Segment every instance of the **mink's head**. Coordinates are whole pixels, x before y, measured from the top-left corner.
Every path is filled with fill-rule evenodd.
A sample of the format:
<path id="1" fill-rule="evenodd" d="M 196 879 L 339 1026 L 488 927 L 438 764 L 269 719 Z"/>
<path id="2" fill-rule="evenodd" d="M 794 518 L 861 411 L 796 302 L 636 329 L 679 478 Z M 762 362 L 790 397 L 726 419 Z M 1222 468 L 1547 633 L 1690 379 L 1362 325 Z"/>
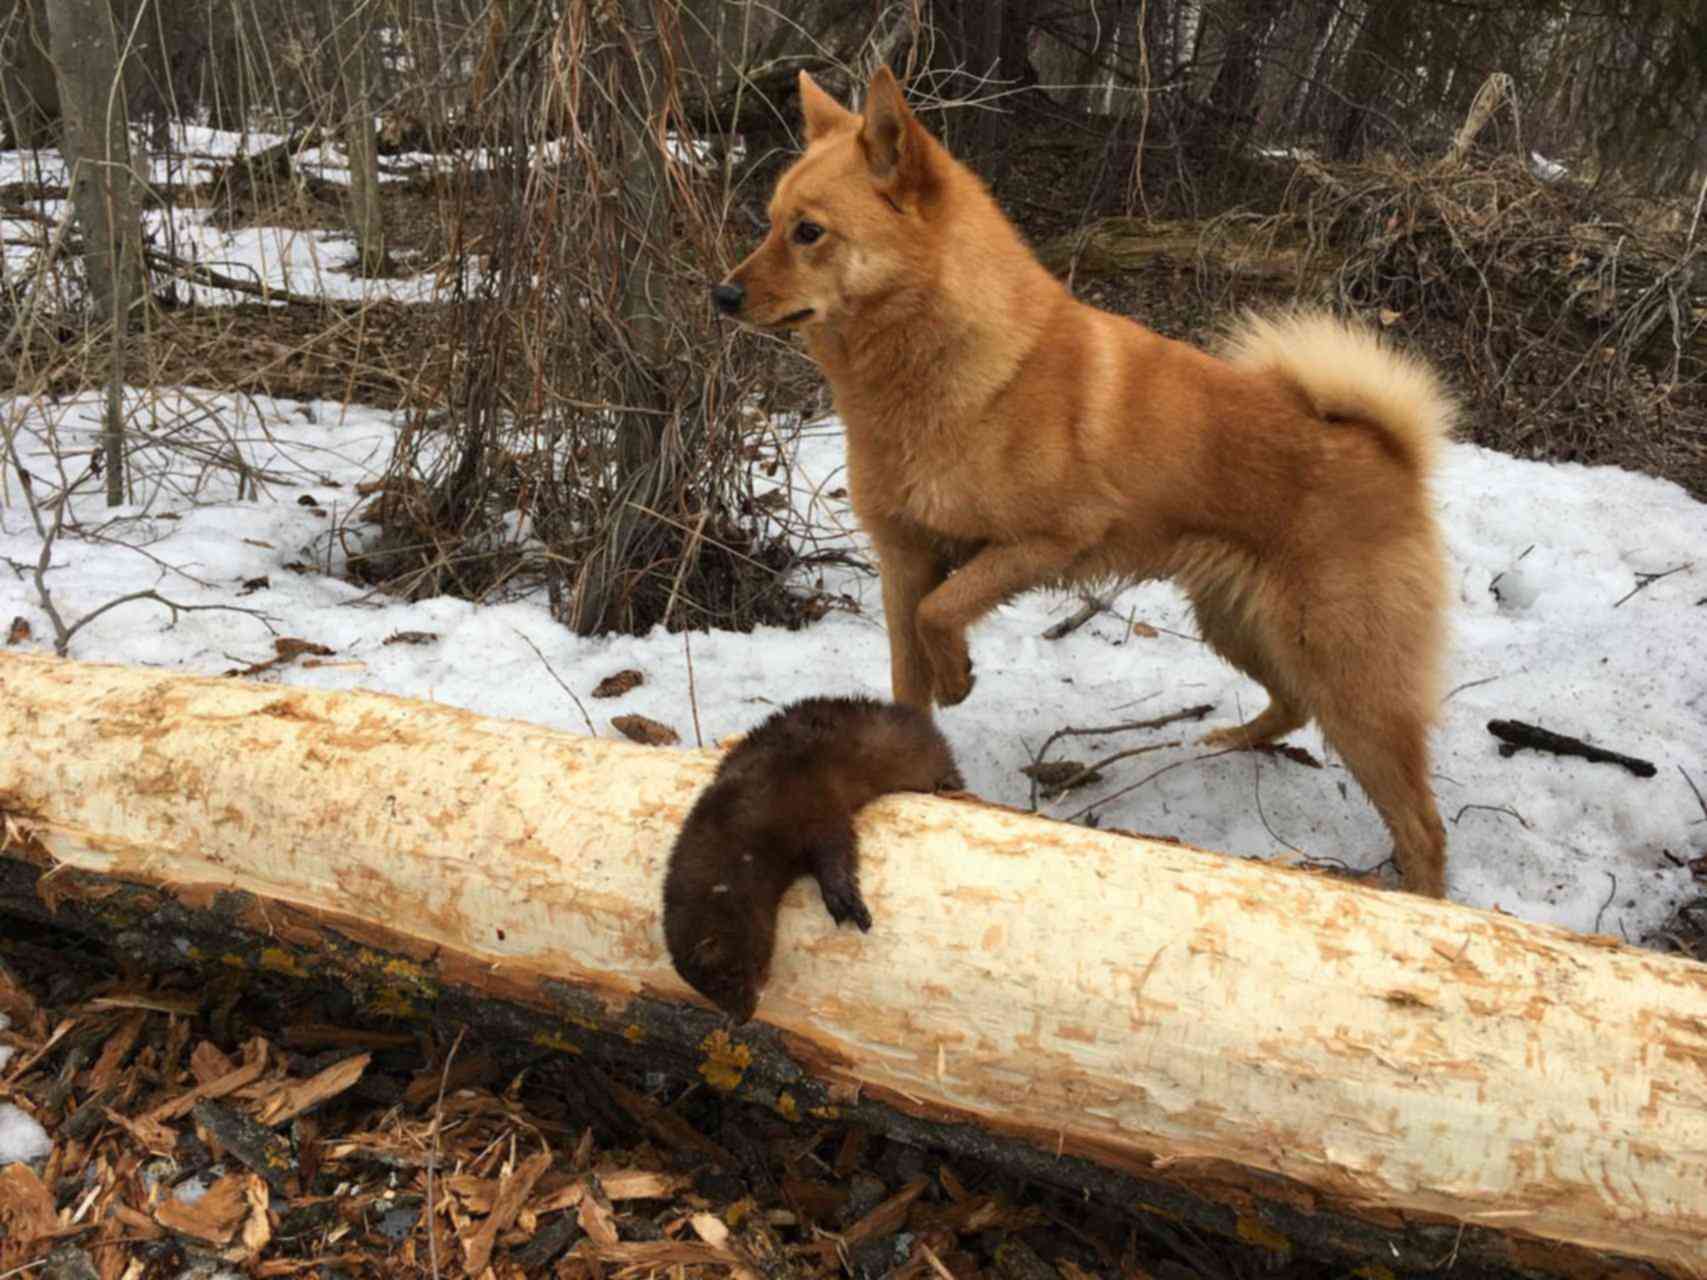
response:
<path id="1" fill-rule="evenodd" d="M 675 968 L 684 980 L 739 1024 L 751 1020 L 768 974 L 775 926 L 741 904 L 702 899 L 696 902 L 666 903 L 666 939 Z"/>

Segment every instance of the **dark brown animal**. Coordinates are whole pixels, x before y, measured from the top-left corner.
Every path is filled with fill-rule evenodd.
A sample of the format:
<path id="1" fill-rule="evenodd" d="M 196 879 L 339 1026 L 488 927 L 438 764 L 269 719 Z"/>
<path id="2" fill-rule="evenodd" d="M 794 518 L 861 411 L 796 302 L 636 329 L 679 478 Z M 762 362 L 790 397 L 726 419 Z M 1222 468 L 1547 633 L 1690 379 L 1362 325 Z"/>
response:
<path id="1" fill-rule="evenodd" d="M 807 698 L 776 712 L 733 748 L 691 810 L 672 851 L 664 887 L 664 932 L 672 960 L 681 977 L 739 1023 L 750 1019 L 770 970 L 780 901 L 789 886 L 803 875 L 815 876 L 831 919 L 869 930 L 872 919 L 858 887 L 854 813 L 875 797 L 898 791 L 959 790 L 963 785 L 949 746 L 925 711 L 866 698 Z"/>

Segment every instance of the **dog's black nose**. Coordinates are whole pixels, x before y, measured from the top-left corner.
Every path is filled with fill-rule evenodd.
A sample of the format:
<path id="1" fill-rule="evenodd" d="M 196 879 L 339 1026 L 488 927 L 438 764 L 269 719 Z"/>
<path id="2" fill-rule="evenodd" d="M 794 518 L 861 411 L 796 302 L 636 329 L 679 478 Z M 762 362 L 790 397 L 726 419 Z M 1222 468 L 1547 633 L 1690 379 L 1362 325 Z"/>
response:
<path id="1" fill-rule="evenodd" d="M 712 298 L 717 309 L 727 315 L 735 315 L 742 309 L 746 292 L 742 285 L 733 283 L 723 283 L 713 287 Z"/>

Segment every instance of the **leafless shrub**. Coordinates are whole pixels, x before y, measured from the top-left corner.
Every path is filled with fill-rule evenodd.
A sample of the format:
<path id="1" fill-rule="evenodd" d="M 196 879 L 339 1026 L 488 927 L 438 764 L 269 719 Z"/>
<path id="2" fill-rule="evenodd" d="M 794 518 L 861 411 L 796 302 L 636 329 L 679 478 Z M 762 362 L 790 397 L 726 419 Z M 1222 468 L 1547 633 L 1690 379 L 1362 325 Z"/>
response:
<path id="1" fill-rule="evenodd" d="M 1404 164 L 1386 157 L 1330 168 L 1308 158 L 1298 165 L 1272 229 L 1304 243 L 1307 271 L 1325 272 L 1331 292 L 1342 305 L 1385 318 L 1432 344 L 1459 371 L 1475 440 L 1521 456 L 1618 464 L 1671 477 L 1698 494 L 1707 494 L 1707 244 L 1696 227 L 1669 231 L 1655 224 L 1652 200 L 1626 204 L 1605 188 L 1539 180 L 1519 156 L 1472 156 L 1463 163 Z"/>
<path id="2" fill-rule="evenodd" d="M 753 492 L 748 463 L 763 427 L 752 407 L 760 343 L 732 343 L 712 317 L 707 291 L 726 255 L 720 239 L 726 194 L 716 157 L 729 139 L 707 138 L 690 127 L 680 106 L 692 74 L 681 60 L 677 5 L 571 0 L 551 20 L 492 30 L 480 58 L 476 114 L 463 124 L 483 145 L 459 153 L 445 182 L 449 284 L 460 353 L 439 413 L 416 413 L 401 434 L 379 506 L 384 534 L 354 564 L 358 573 L 413 596 L 448 592 L 481 598 L 519 579 L 545 578 L 557 614 L 581 632 L 792 621 L 797 614 L 782 581 L 792 557 L 777 525 Z"/>

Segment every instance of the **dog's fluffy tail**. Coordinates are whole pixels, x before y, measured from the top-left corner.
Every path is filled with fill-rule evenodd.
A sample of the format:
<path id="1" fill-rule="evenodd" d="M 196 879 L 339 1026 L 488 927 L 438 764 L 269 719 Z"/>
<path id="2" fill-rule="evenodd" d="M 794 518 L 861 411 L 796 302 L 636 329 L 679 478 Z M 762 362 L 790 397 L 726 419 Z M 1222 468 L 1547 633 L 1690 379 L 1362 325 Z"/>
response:
<path id="1" fill-rule="evenodd" d="M 1384 346 L 1372 330 L 1321 311 L 1297 310 L 1270 315 L 1246 313 L 1228 330 L 1222 353 L 1229 362 L 1244 369 L 1272 371 L 1294 383 L 1319 415 L 1364 421 L 1382 430 L 1418 472 L 1426 474 L 1434 465 L 1441 446 L 1453 432 L 1458 414 L 1457 404 L 1431 366 L 1422 359 Z"/>

